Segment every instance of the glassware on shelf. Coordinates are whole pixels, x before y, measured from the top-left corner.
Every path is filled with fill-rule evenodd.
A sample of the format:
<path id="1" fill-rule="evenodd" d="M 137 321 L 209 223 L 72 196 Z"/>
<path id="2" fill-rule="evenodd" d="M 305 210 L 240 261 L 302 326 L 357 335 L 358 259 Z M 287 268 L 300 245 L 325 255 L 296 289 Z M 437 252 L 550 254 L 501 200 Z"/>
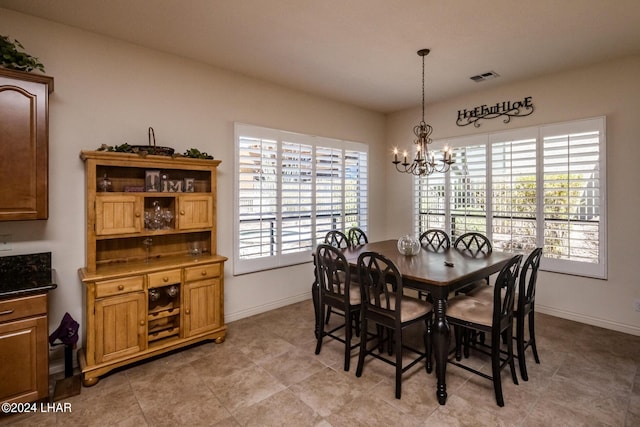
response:
<path id="1" fill-rule="evenodd" d="M 145 211 L 144 222 L 145 220 L 145 228 L 152 230 L 156 230 L 171 229 L 171 225 L 174 218 L 173 212 L 169 209 L 161 207 L 159 201 L 155 200 L 152 204 L 152 210 L 148 211 Z"/>
<path id="2" fill-rule="evenodd" d="M 417 255 L 420 251 L 421 247 L 420 243 L 418 239 L 414 237 L 409 235 L 405 235 L 399 239 L 397 243 L 397 247 L 399 252 L 404 255 L 409 256 Z"/>
<path id="3" fill-rule="evenodd" d="M 148 290 L 149 301 L 153 302 L 157 301 L 160 297 L 160 292 L 158 289 L 154 288 Z"/>
<path id="4" fill-rule="evenodd" d="M 112 183 L 106 173 L 105 173 L 102 178 L 99 178 L 97 184 L 97 188 L 99 192 L 109 192 L 113 191 Z"/>
<path id="5" fill-rule="evenodd" d="M 150 252 L 152 244 L 153 243 L 152 238 L 145 238 L 142 243 L 145 248 L 146 252 L 146 256 L 145 261 L 147 264 L 150 260 Z"/>
<path id="6" fill-rule="evenodd" d="M 171 298 L 177 297 L 179 290 L 178 286 L 174 285 L 170 285 L 166 290 L 167 295 Z"/>

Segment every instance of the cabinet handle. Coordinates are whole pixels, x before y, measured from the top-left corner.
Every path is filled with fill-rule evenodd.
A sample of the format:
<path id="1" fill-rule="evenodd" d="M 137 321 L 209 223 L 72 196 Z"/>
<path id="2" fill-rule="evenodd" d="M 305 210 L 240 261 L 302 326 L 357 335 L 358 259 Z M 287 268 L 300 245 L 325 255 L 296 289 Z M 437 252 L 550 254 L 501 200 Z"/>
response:
<path id="1" fill-rule="evenodd" d="M 0 312 L 0 315 L 8 315 L 13 313 L 15 311 L 12 309 L 8 310 L 7 310 Z"/>
<path id="2" fill-rule="evenodd" d="M 161 279 L 165 282 L 168 282 L 169 278 L 166 276 Z"/>
<path id="3" fill-rule="evenodd" d="M 180 215 L 185 215 L 185 211 L 184 210 L 180 210 Z"/>
<path id="4" fill-rule="evenodd" d="M 145 325 L 145 321 L 143 320 L 140 321 L 140 326 L 144 326 Z"/>
<path id="5" fill-rule="evenodd" d="M 190 310 L 188 309 L 186 309 L 185 312 L 186 315 L 189 315 L 190 314 Z"/>
<path id="6" fill-rule="evenodd" d="M 124 289 L 124 285 L 120 284 L 119 286 L 118 284 L 118 290 L 122 290 Z"/>
<path id="7" fill-rule="evenodd" d="M 135 215 L 136 218 L 138 218 L 142 215 L 138 212 L 136 212 Z"/>
<path id="8" fill-rule="evenodd" d="M 207 275 L 207 271 L 205 270 L 204 269 L 201 273 L 202 276 L 206 276 Z"/>

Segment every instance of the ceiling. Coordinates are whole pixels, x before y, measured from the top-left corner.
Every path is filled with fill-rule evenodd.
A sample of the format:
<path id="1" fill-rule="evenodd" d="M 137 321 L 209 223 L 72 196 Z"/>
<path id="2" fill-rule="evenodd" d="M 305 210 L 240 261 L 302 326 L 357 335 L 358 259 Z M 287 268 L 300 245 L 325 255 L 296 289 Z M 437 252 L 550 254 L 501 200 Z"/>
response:
<path id="1" fill-rule="evenodd" d="M 1 7 L 32 15 L 184 57 L 285 86 L 385 113 L 420 105 L 421 59 L 416 53 L 419 49 L 430 48 L 431 52 L 425 59 L 426 103 L 497 85 L 501 85 L 550 73 L 640 53 L 640 1 L 633 0 L 264 0 L 0 0 Z M 469 77 L 495 70 L 501 77 L 479 83 L 473 82 Z"/>

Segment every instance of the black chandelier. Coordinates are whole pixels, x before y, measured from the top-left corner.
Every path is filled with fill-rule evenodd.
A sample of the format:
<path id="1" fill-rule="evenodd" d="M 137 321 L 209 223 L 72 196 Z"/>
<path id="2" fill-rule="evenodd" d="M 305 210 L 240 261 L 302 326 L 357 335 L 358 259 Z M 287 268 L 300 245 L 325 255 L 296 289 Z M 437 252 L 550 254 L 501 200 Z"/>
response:
<path id="1" fill-rule="evenodd" d="M 407 152 L 403 152 L 403 161 L 398 160 L 398 151 L 396 147 L 394 150 L 394 159 L 392 162 L 399 172 L 412 174 L 416 176 L 426 176 L 435 172 L 439 172 L 443 173 L 448 171 L 453 161 L 449 147 L 445 147 L 443 151 L 442 158 L 436 161 L 434 153 L 429 151 L 428 145 L 432 143 L 430 136 L 433 130 L 431 126 L 424 121 L 425 113 L 424 57 L 430 53 L 430 49 L 421 49 L 417 53 L 422 59 L 422 120 L 414 127 L 413 132 L 417 139 L 413 142 L 416 146 L 416 153 L 413 161 L 409 163 L 407 157 Z"/>

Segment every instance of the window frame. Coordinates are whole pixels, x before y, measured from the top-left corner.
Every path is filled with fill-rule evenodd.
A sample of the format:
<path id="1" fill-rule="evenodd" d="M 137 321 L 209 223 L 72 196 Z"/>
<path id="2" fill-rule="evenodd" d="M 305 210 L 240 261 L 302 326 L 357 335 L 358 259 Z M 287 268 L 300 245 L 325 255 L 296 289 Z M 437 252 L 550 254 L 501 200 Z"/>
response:
<path id="1" fill-rule="evenodd" d="M 576 135 L 587 132 L 598 133 L 598 157 L 596 165 L 597 176 L 592 181 L 598 183 L 598 196 L 589 196 L 593 200 L 597 200 L 598 218 L 597 224 L 598 230 L 597 262 L 588 262 L 553 258 L 543 255 L 539 269 L 554 272 L 603 279 L 607 279 L 607 241 L 606 237 L 607 219 L 606 192 L 606 116 L 590 118 L 552 124 L 446 139 L 434 141 L 435 150 L 448 144 L 455 154 L 455 148 L 485 144 L 487 165 L 493 165 L 494 145 L 516 140 L 535 138 L 536 152 L 535 156 L 536 182 L 535 238 L 536 246 L 544 246 L 546 221 L 544 200 L 545 196 L 545 164 L 544 151 L 546 138 L 568 135 Z M 493 166 L 486 169 L 486 228 L 483 233 L 493 241 L 494 216 L 493 185 Z M 428 178 L 414 177 L 414 193 L 415 230 L 418 235 L 424 231 L 424 224 L 430 224 L 430 219 L 421 218 L 420 205 L 420 195 L 428 191 Z M 451 235 L 451 171 L 445 174 L 444 222 L 447 233 Z M 581 221 L 566 219 L 570 225 Z M 513 251 L 528 250 L 515 247 Z"/>
<path id="2" fill-rule="evenodd" d="M 233 267 L 234 275 L 238 275 L 310 262 L 313 250 L 324 237 L 328 225 L 321 220 L 330 218 L 329 225 L 342 230 L 355 225 L 366 231 L 368 222 L 368 181 L 369 153 L 368 144 L 303 134 L 236 122 L 234 126 L 234 217 L 234 234 Z M 276 232 L 268 235 L 273 237 L 269 245 L 261 242 L 255 256 L 248 257 L 240 253 L 249 246 L 243 244 L 242 232 L 248 232 L 242 226 L 241 217 L 248 215 L 241 205 L 253 193 L 262 191 L 241 185 L 241 171 L 249 166 L 256 167 L 257 163 L 242 163 L 241 152 L 250 149 L 245 147 L 248 140 L 272 141 L 275 146 L 274 175 L 275 196 L 274 201 L 275 212 L 272 219 L 277 224 L 269 226 Z M 286 164 L 294 161 L 296 145 L 303 146 L 311 158 L 305 159 L 310 169 L 305 169 L 305 177 L 311 180 L 311 187 L 298 193 L 290 189 L 296 185 L 285 185 L 287 180 L 284 171 L 295 172 Z M 307 237 L 301 239 L 301 233 L 291 239 L 283 239 L 287 221 L 286 212 L 288 206 L 294 214 L 287 219 L 293 222 L 293 231 L 296 227 L 296 214 L 301 219 L 298 228 L 310 230 L 302 233 Z M 300 208 L 304 200 L 311 199 L 311 210 L 295 209 L 295 194 L 303 194 L 299 198 Z M 333 201 L 324 203 L 325 210 L 318 204 L 324 196 L 340 202 L 337 210 Z M 257 240 L 264 238 L 264 230 L 259 228 Z M 357 217 L 357 222 L 345 223 L 347 218 Z M 355 167 L 357 180 L 349 179 Z M 285 248 L 286 241 L 293 242 L 293 247 Z M 294 177 L 289 183 L 296 182 L 295 177 L 303 175 L 287 174 Z M 255 221 L 260 222 L 262 217 L 259 213 Z M 354 186 L 357 201 L 353 202 Z M 295 249 L 296 244 L 300 244 L 300 250 Z M 265 252 L 265 246 L 272 246 Z M 285 145 L 290 151 L 284 151 Z M 324 191 L 319 188 L 325 186 Z"/>

